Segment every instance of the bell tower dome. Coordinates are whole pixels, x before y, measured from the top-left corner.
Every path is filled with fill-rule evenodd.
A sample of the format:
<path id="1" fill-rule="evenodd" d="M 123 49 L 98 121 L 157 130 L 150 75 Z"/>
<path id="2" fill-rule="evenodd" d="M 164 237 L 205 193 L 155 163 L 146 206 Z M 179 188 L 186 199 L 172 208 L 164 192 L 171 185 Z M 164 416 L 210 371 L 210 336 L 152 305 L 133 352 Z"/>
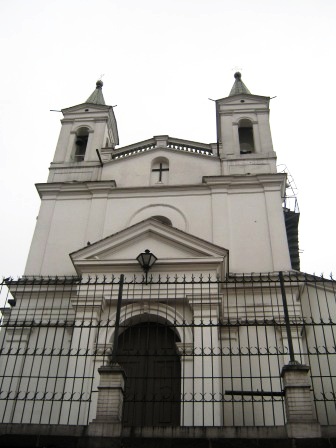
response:
<path id="1" fill-rule="evenodd" d="M 273 148 L 269 122 L 269 97 L 252 95 L 242 80 L 240 71 L 234 74 L 235 81 L 228 97 L 223 98 L 216 101 L 217 137 L 220 157 L 223 163 L 224 174 L 251 174 L 272 173 L 276 173 L 276 155 Z"/>

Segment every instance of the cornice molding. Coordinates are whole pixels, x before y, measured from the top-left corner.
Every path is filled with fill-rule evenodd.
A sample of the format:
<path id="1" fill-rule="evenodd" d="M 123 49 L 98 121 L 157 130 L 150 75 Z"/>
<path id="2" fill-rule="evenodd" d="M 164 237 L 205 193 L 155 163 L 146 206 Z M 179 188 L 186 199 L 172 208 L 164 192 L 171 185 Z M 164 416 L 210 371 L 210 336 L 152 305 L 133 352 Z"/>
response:
<path id="1" fill-rule="evenodd" d="M 227 190 L 231 193 L 242 188 L 245 190 L 249 188 L 253 193 L 257 189 L 261 189 L 260 191 L 267 189 L 282 189 L 286 179 L 286 174 L 282 173 L 274 173 L 274 174 L 240 175 L 204 176 L 202 179 L 203 183 L 186 185 L 160 185 L 136 187 L 117 187 L 115 180 L 103 181 L 86 181 L 82 182 L 78 181 L 41 183 L 35 185 L 41 198 L 46 198 L 49 196 L 60 197 L 58 196 L 70 197 L 88 195 L 88 197 L 99 194 L 107 195 L 110 197 L 115 197 L 162 196 L 181 195 L 181 191 L 188 195 L 204 195 L 209 194 L 209 190 L 220 187 Z"/>
<path id="2" fill-rule="evenodd" d="M 231 189 L 239 187 L 254 187 L 277 186 L 281 186 L 286 180 L 286 173 L 273 173 L 275 174 L 241 175 L 234 175 L 212 176 L 204 176 L 202 181 L 206 184 L 210 186 L 219 186 L 226 187 Z"/>

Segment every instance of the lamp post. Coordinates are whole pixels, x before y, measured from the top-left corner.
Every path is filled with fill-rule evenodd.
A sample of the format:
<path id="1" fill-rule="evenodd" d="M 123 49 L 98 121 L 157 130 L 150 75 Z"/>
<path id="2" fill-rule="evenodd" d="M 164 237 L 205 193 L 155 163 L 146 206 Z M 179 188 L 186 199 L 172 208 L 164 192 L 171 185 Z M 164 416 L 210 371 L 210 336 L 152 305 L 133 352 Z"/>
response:
<path id="1" fill-rule="evenodd" d="M 145 277 L 146 285 L 148 282 L 148 273 L 150 269 L 154 264 L 157 260 L 156 256 L 149 251 L 151 250 L 146 249 L 145 252 L 139 254 L 137 258 L 136 258 L 145 273 Z"/>

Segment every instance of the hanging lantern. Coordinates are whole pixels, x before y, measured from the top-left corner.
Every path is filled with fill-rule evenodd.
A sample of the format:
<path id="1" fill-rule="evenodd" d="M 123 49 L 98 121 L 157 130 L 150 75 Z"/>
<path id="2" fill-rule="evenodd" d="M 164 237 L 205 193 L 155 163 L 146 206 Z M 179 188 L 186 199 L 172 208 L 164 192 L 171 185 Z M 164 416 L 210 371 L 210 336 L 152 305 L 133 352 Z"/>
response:
<path id="1" fill-rule="evenodd" d="M 147 278 L 148 272 L 157 260 L 156 256 L 149 251 L 151 250 L 146 249 L 145 252 L 139 254 L 137 258 L 136 258 L 146 275 L 146 284 L 147 282 Z"/>

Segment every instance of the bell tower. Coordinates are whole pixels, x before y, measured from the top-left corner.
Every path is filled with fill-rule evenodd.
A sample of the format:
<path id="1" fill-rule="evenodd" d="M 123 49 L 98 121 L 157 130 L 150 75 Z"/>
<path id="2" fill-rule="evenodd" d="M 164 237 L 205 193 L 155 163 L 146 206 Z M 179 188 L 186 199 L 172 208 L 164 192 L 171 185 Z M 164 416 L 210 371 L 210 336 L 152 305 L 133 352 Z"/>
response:
<path id="1" fill-rule="evenodd" d="M 62 125 L 53 161 L 50 168 L 50 174 L 47 182 L 78 180 L 96 180 L 97 172 L 93 179 L 87 174 L 92 172 L 92 167 L 100 163 L 97 150 L 100 152 L 102 148 L 108 148 L 112 151 L 119 142 L 117 125 L 112 106 L 106 106 L 102 91 L 103 82 L 99 79 L 96 83 L 96 88 L 84 103 L 61 110 L 64 117 L 61 121 Z M 78 177 L 79 173 L 83 173 Z"/>
<path id="2" fill-rule="evenodd" d="M 220 158 L 222 159 L 224 174 L 255 174 L 276 173 L 276 155 L 273 149 L 269 120 L 269 97 L 252 95 L 241 79 L 241 73 L 235 72 L 235 81 L 228 97 L 216 101 L 217 137 Z"/>

